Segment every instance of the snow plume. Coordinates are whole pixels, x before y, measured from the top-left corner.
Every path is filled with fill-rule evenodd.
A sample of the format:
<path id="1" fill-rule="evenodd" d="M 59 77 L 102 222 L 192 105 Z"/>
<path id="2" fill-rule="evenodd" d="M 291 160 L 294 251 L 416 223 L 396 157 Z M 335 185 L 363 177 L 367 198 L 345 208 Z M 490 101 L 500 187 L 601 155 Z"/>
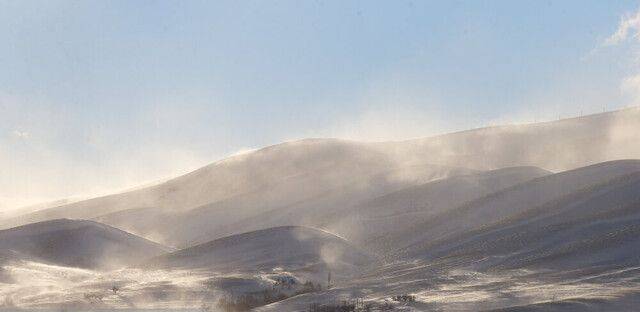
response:
<path id="1" fill-rule="evenodd" d="M 521 124 L 491 127 L 454 133 L 428 138 L 403 142 L 390 142 L 378 145 L 380 148 L 397 155 L 399 159 L 413 159 L 434 164 L 483 170 L 526 165 L 539 167 L 553 171 L 562 171 L 610 160 L 630 158 L 640 158 L 640 154 L 635 147 L 634 140 L 640 139 L 638 132 L 640 121 L 640 111 L 636 108 L 629 108 L 613 112 L 566 119 L 557 121 L 532 124 Z"/>

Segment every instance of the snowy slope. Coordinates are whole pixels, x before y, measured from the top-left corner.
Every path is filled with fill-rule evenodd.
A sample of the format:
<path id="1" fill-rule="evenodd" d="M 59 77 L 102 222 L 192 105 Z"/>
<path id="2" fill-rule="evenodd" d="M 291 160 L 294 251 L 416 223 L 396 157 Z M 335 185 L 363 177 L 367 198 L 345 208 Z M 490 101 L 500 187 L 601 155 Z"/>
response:
<path id="1" fill-rule="evenodd" d="M 640 106 L 622 110 L 555 121 L 514 125 L 505 125 L 469 130 L 433 137 L 396 142 L 378 143 L 378 149 L 388 154 L 392 154 L 406 161 L 419 161 L 429 159 L 429 163 L 478 169 L 493 169 L 517 166 L 534 166 L 544 168 L 555 172 L 568 170 L 616 159 L 640 159 L 640 147 L 637 143 L 640 139 Z"/>
<path id="2" fill-rule="evenodd" d="M 640 171 L 568 195 L 510 216 L 491 225 L 441 240 L 422 251 L 413 248 L 412 253 L 422 253 L 419 258 L 451 258 L 466 259 L 473 262 L 475 266 L 485 268 L 536 268 L 571 269 L 575 270 L 606 266 L 623 267 L 640 265 L 640 210 Z"/>
<path id="3" fill-rule="evenodd" d="M 476 216 L 476 223 L 471 219 L 463 220 L 469 227 L 460 227 L 442 236 L 411 245 L 389 261 L 378 263 L 354 279 L 341 283 L 332 289 L 296 297 L 256 309 L 260 311 L 306 311 L 311 303 L 337 303 L 346 298 L 363 298 L 370 302 L 381 302 L 399 294 L 412 294 L 417 298 L 415 303 L 397 305 L 409 311 L 631 311 L 637 305 L 640 288 L 640 177 L 639 161 L 615 161 L 543 177 L 509 188 L 463 206 L 466 209 L 484 209 L 490 207 L 501 209 L 502 215 L 485 215 L 489 208 Z M 466 214 L 445 214 L 452 220 L 440 219 L 438 223 L 429 223 L 436 228 L 439 223 L 459 222 L 455 217 L 465 216 Z M 430 227 L 423 227 L 424 232 L 429 232 Z"/>
<path id="4" fill-rule="evenodd" d="M 168 252 L 167 248 L 147 240 L 106 225 L 101 224 L 91 221 L 79 220 L 57 219 L 18 227 L 0 231 L 0 249 L 4 255 L 9 254 L 12 259 L 34 260 L 64 266 L 97 269 L 111 269 L 133 264 L 147 258 Z"/>
<path id="5" fill-rule="evenodd" d="M 94 219 L 145 237 L 175 245 L 183 246 L 242 232 L 271 226 L 294 225 L 315 226 L 318 221 L 337 211 L 401 189 L 452 176 L 472 173 L 476 170 L 490 170 L 514 166 L 533 166 L 558 171 L 621 158 L 640 158 L 640 109 L 629 109 L 619 111 L 544 123 L 483 128 L 421 139 L 395 142 L 367 143 L 329 139 L 311 139 L 279 144 L 222 160 L 185 175 L 154 186 L 52 208 L 1 221 L 0 226 L 4 228 L 44 220 L 67 217 L 71 218 Z M 176 221 L 170 228 L 163 220 Z"/>
<path id="6" fill-rule="evenodd" d="M 369 200 L 354 207 L 336 212 L 325 222 L 325 226 L 330 230 L 358 244 L 379 252 L 390 251 L 405 242 L 403 238 L 395 233 L 401 234 L 403 229 L 425 222 L 435 215 L 457 207 L 468 201 L 496 192 L 514 185 L 550 174 L 550 172 L 534 167 L 515 167 L 451 177 L 404 189 Z M 401 241 L 391 241 L 384 238 L 396 237 Z"/>
<path id="7" fill-rule="evenodd" d="M 635 172 L 640 172 L 640 160 L 622 160 L 602 163 L 546 176 L 532 180 L 469 202 L 457 208 L 436 215 L 425 222 L 406 229 L 403 233 L 406 243 L 410 245 L 404 252 L 413 255 L 417 255 L 429 249 L 432 243 L 448 236 L 481 228 L 499 221 L 505 218 L 522 213 L 529 209 L 537 207 L 554 200 L 595 186 Z"/>
<path id="8" fill-rule="evenodd" d="M 368 198 L 405 187 L 457 174 L 469 174 L 471 170 L 424 164 L 407 166 L 364 144 L 355 142 L 319 139 L 299 141 L 272 146 L 247 154 L 235 156 L 158 185 L 134 191 L 85 201 L 36 212 L 2 222 L 4 227 L 61 217 L 93 219 L 124 229 L 130 232 L 179 245 L 193 243 L 203 230 L 231 224 L 245 218 L 255 216 L 273 209 L 296 205 L 305 210 L 309 206 L 349 205 L 362 198 Z M 253 230 L 265 226 L 257 225 L 239 231 L 222 229 L 218 232 L 203 236 L 198 242 L 238 233 L 244 230 Z M 169 219 L 182 222 L 169 227 L 156 221 Z M 136 215 L 143 210 L 146 218 L 134 220 L 129 214 Z M 170 233 L 163 232 L 168 228 L 176 230 Z"/>
<path id="9" fill-rule="evenodd" d="M 389 302 L 392 296 L 406 294 L 414 295 L 417 302 L 408 304 L 394 303 L 400 311 L 633 311 L 638 302 L 640 290 L 640 198 L 640 173 L 636 172 L 607 181 L 556 199 L 479 229 L 452 236 L 430 244 L 425 249 L 413 250 L 414 258 L 377 264 L 354 279 L 338 284 L 332 289 L 299 296 L 260 308 L 256 311 L 307 311 L 311 303 L 336 304 L 347 298 L 362 298 L 372 303 Z"/>
<path id="10" fill-rule="evenodd" d="M 307 192 L 313 187 L 305 186 L 307 182 L 311 186 L 315 180 L 314 176 L 305 177 L 308 181 L 304 183 L 299 179 L 286 186 L 290 192 L 275 192 L 271 189 L 236 197 L 230 200 L 207 205 L 185 212 L 173 214 L 170 219 L 172 223 L 166 236 L 170 243 L 181 245 L 191 245 L 234 234 L 265 228 L 292 225 L 319 227 L 326 224 L 327 217 L 342 212 L 363 201 L 426 181 L 454 175 L 465 175 L 472 171 L 465 169 L 426 165 L 410 168 L 410 174 L 420 178 L 410 178 L 401 170 L 391 170 L 369 175 L 348 175 L 353 171 L 345 171 L 348 176 L 307 198 L 301 199 L 292 194 L 300 191 Z M 98 219 L 110 224 L 110 216 Z M 151 224 L 150 229 L 155 229 L 157 225 Z"/>
<path id="11" fill-rule="evenodd" d="M 157 257 L 148 264 L 155 267 L 172 268 L 204 268 L 215 271 L 236 271 L 253 272 L 283 268 L 288 270 L 310 268 L 319 266 L 340 269 L 355 267 L 371 262 L 371 257 L 346 241 L 330 233 L 310 228 L 289 226 L 265 229 L 226 237 Z"/>

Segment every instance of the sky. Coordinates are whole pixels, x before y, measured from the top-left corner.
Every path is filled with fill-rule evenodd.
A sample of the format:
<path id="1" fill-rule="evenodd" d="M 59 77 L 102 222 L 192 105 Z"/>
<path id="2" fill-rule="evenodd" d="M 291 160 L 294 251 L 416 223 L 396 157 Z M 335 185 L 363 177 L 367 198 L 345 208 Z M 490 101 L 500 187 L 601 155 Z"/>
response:
<path id="1" fill-rule="evenodd" d="M 0 1 L 0 211 L 58 198 L 95 196 L 179 175 L 235 153 L 305 137 L 333 137 L 370 141 L 407 139 L 496 124 L 549 120 L 636 105 L 640 98 L 640 2 L 634 1 L 118 1 Z"/>

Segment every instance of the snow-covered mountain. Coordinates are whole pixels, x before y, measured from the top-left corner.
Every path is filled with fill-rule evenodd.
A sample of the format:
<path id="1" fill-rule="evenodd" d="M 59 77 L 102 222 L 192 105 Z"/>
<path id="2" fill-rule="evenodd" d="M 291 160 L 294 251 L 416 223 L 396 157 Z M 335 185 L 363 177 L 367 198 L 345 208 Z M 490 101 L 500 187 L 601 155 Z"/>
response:
<path id="1" fill-rule="evenodd" d="M 299 281 L 333 272 L 342 272 L 347 278 L 336 282 L 334 289 L 312 289 L 313 293 L 299 294 L 292 290 L 285 294 L 291 298 L 259 308 L 264 311 L 304 311 L 314 302 L 338 302 L 343 298 L 361 297 L 378 304 L 396 295 L 412 294 L 417 302 L 404 304 L 415 310 L 491 310 L 518 306 L 539 308 L 550 288 L 565 301 L 575 297 L 592 301 L 595 292 L 607 290 L 607 303 L 640 291 L 638 282 L 640 218 L 640 109 L 627 110 L 543 123 L 483 128 L 421 139 L 393 142 L 358 142 L 330 139 L 310 139 L 279 144 L 222 160 L 166 182 L 121 193 L 47 208 L 0 221 L 0 264 L 27 259 L 31 266 L 57 277 L 58 266 L 103 269 L 133 266 L 116 274 L 127 288 L 121 298 L 114 289 L 111 306 L 126 306 L 127 292 L 142 302 L 161 285 L 161 292 L 154 300 L 170 297 L 178 306 L 188 292 L 190 302 L 210 299 L 219 293 L 203 293 L 202 286 L 237 280 L 269 289 L 273 278 L 287 276 Z M 0 283 L 8 284 L 25 272 L 18 266 L 1 266 Z M 137 274 L 151 274 L 149 285 L 136 286 Z M 197 271 L 197 279 L 165 280 L 164 276 L 186 276 Z M 147 239 L 182 248 L 174 252 Z M 97 273 L 83 271 L 83 278 L 94 280 Z M 93 290 L 100 292 L 101 282 L 92 282 Z M 38 302 L 23 296 L 24 302 Z"/>
<path id="2" fill-rule="evenodd" d="M 311 139 L 279 144 L 222 160 L 183 176 L 149 187 L 47 209 L 0 221 L 3 228 L 56 218 L 93 219 L 159 241 L 178 246 L 187 246 L 238 233 L 268 227 L 288 225 L 318 226 L 316 221 L 343 208 L 357 205 L 392 192 L 440 179 L 482 171 L 521 166 L 531 166 L 558 171 L 576 168 L 609 160 L 640 157 L 640 110 L 628 109 L 619 111 L 544 123 L 483 128 L 422 139 L 394 142 L 368 143 L 327 139 Z M 278 214 L 291 216 L 271 219 L 263 225 L 250 221 Z M 165 220 L 172 220 L 171 226 L 167 226 Z"/>
<path id="3" fill-rule="evenodd" d="M 416 184 L 453 175 L 471 173 L 468 169 L 434 165 L 428 163 L 407 165 L 397 161 L 363 143 L 334 140 L 304 140 L 269 147 L 248 154 L 231 157 L 159 185 L 130 192 L 98 198 L 44 210 L 7 220 L 3 223 L 5 227 L 55 218 L 95 219 L 140 235 L 182 246 L 265 227 L 261 226 L 239 230 L 223 228 L 239 221 L 277 208 L 296 206 L 307 211 L 312 211 L 319 207 L 352 205 L 360 200 Z M 172 227 L 167 227 L 161 220 L 172 220 Z M 132 219 L 142 212 L 146 216 L 142 219 Z M 209 235 L 203 232 L 214 228 L 216 232 Z M 171 228 L 171 234 L 162 232 Z"/>

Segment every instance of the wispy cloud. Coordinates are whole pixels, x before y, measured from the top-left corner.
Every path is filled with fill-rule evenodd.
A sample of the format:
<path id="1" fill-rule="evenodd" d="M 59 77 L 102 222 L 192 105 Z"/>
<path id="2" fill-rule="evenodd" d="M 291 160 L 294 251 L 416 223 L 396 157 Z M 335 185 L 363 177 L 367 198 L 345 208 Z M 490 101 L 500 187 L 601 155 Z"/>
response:
<path id="1" fill-rule="evenodd" d="M 615 32 L 605 39 L 599 47 L 595 49 L 617 46 L 627 43 L 640 43 L 640 9 L 632 13 L 628 13 L 622 16 Z M 631 101 L 630 105 L 636 105 L 640 104 L 640 50 L 637 45 L 630 47 L 633 57 L 629 62 L 630 73 L 620 82 L 620 91 L 625 95 L 629 96 Z"/>
<path id="2" fill-rule="evenodd" d="M 619 25 L 615 33 L 608 37 L 604 42 L 604 46 L 610 46 L 619 44 L 631 38 L 638 40 L 640 39 L 640 9 L 638 11 L 632 14 L 627 14 L 621 18 Z"/>
<path id="3" fill-rule="evenodd" d="M 640 10 L 633 13 L 627 13 L 622 16 L 615 32 L 610 35 L 603 40 L 598 42 L 598 44 L 581 58 L 582 61 L 586 61 L 599 54 L 604 49 L 622 44 L 631 40 L 640 40 Z"/>

